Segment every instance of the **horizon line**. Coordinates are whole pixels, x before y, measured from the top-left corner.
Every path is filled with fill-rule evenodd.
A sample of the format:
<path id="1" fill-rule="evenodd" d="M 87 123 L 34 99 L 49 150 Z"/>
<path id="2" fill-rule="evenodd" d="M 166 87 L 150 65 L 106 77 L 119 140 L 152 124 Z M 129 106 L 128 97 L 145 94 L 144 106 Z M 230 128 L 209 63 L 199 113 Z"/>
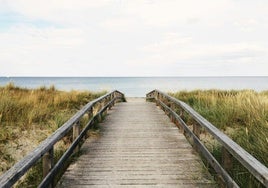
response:
<path id="1" fill-rule="evenodd" d="M 214 77 L 268 77 L 268 75 L 235 75 L 215 76 L 217 75 L 207 76 L 201 75 L 199 76 L 0 76 L 0 78 L 178 78 L 182 77 L 187 78 L 187 77 L 192 78 L 197 77 L 195 78 L 205 77 L 203 78 Z"/>

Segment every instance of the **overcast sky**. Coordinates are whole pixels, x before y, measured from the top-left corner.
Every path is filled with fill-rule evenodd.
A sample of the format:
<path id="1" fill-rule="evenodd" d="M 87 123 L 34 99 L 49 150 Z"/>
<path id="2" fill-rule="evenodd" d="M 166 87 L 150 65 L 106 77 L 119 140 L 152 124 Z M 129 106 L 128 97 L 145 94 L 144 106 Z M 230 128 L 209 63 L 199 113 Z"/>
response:
<path id="1" fill-rule="evenodd" d="M 0 76 L 242 76 L 268 76 L 268 0 L 262 0 L 0 0 Z"/>

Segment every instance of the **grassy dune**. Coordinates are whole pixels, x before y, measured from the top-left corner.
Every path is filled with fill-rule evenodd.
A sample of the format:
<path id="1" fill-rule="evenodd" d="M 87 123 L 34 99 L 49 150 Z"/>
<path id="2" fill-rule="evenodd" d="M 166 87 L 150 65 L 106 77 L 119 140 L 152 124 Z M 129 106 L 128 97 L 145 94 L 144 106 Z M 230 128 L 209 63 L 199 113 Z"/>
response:
<path id="1" fill-rule="evenodd" d="M 207 91 L 198 90 L 189 92 L 185 91 L 171 94 L 175 97 L 187 103 L 203 116 L 217 127 L 223 131 L 241 146 L 261 162 L 267 166 L 268 166 L 268 91 L 258 93 L 250 90 L 234 91 L 206 90 Z M 241 185 L 249 185 L 242 179 L 246 179 L 249 177 L 248 173 L 238 167 L 234 167 L 233 171 L 229 173 L 233 174 L 236 180 L 241 182 Z M 217 148 L 214 144 L 211 149 L 215 156 L 221 157 L 221 153 L 220 148 Z"/>
<path id="2" fill-rule="evenodd" d="M 38 89 L 25 89 L 17 87 L 11 83 L 4 87 L 0 87 L 0 174 L 1 174 L 8 169 L 53 132 L 57 129 L 85 104 L 91 100 L 104 94 L 104 92 L 100 93 L 94 93 L 86 91 L 82 92 L 77 91 L 65 92 L 56 90 L 54 86 L 49 87 L 51 88 L 41 87 Z"/>

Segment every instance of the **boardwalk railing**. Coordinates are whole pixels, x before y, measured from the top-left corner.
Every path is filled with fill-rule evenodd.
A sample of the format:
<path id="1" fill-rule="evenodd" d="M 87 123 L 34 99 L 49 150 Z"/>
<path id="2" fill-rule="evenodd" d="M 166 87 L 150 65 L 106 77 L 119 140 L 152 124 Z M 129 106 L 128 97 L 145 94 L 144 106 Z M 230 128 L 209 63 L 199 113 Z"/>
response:
<path id="1" fill-rule="evenodd" d="M 38 160 L 42 158 L 43 164 L 43 179 L 39 187 L 53 187 L 54 181 L 54 177 L 56 176 L 67 160 L 72 154 L 78 151 L 80 142 L 86 137 L 87 132 L 93 125 L 93 124 L 101 120 L 102 116 L 119 100 L 124 100 L 124 94 L 118 91 L 113 91 L 94 100 L 90 102 L 86 105 L 71 118 L 58 129 L 49 137 L 45 140 L 36 148 L 29 154 L 16 164 L 10 169 L 0 177 L 0 187 L 2 188 L 10 187 L 16 183 L 33 165 L 35 165 Z M 53 160 L 54 158 L 53 153 L 55 144 L 69 133 L 72 128 L 73 130 L 73 141 L 71 145 L 58 161 L 56 164 L 53 164 Z M 82 131 L 80 131 L 80 122 L 82 117 L 87 114 L 88 114 L 90 118 L 88 122 Z"/>
<path id="2" fill-rule="evenodd" d="M 232 157 L 236 158 L 237 161 L 243 166 L 262 184 L 266 187 L 268 187 L 268 168 L 261 163 L 255 158 L 247 152 L 231 139 L 226 135 L 209 122 L 185 103 L 158 90 L 154 90 L 146 95 L 147 100 L 154 100 L 156 104 L 160 106 L 177 126 L 182 130 L 186 137 L 192 141 L 193 146 L 207 161 L 211 165 L 227 187 L 239 187 L 236 183 L 226 171 L 232 168 Z M 217 161 L 202 142 L 200 138 L 201 130 L 205 130 L 215 139 L 222 145 L 222 165 Z M 184 122 L 183 118 L 186 114 L 194 119 L 196 123 L 191 128 Z"/>

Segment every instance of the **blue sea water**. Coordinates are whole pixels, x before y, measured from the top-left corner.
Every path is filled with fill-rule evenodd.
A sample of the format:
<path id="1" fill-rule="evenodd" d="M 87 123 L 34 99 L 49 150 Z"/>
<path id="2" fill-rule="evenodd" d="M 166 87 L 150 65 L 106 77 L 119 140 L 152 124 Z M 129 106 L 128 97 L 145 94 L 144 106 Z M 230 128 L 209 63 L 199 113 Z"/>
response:
<path id="1" fill-rule="evenodd" d="M 48 86 L 54 85 L 57 89 L 62 90 L 70 91 L 71 90 L 79 90 L 102 91 L 104 90 L 109 91 L 116 89 L 124 93 L 128 97 L 145 97 L 145 94 L 149 92 L 154 89 L 159 89 L 165 92 L 171 92 L 184 90 L 205 89 L 234 89 L 238 90 L 245 89 L 252 89 L 256 91 L 268 90 L 268 77 L 0 77 L 0 86 L 3 86 L 10 82 L 12 82 L 18 86 L 30 88 L 37 88 L 41 86 Z"/>

